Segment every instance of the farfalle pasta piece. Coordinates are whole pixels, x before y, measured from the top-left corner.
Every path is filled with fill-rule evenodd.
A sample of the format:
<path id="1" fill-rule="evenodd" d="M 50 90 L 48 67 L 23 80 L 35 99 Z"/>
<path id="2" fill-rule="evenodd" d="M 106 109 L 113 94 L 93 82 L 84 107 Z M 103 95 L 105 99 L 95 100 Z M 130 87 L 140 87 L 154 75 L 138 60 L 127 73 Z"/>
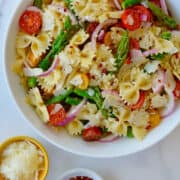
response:
<path id="1" fill-rule="evenodd" d="M 73 136 L 75 136 L 80 135 L 83 129 L 83 125 L 81 121 L 77 119 L 75 119 L 67 125 L 66 124 L 66 128 L 69 134 Z"/>
<path id="2" fill-rule="evenodd" d="M 126 136 L 127 132 L 128 124 L 124 123 L 120 123 L 120 122 L 116 120 L 118 119 L 113 118 L 108 118 L 108 119 L 104 121 L 105 127 L 106 129 L 107 127 L 108 132 L 110 132 L 116 135 L 121 136 Z"/>
<path id="3" fill-rule="evenodd" d="M 115 59 L 113 55 L 111 50 L 108 48 L 110 47 L 108 47 L 103 44 L 102 45 L 98 45 L 97 47 L 96 54 L 96 61 L 98 64 L 102 64 L 100 65 L 105 68 L 109 71 L 114 71 L 116 69 L 115 66 Z"/>
<path id="4" fill-rule="evenodd" d="M 147 90 L 151 89 L 152 85 L 152 80 L 151 76 L 146 73 L 145 73 L 138 68 L 133 68 L 131 74 L 131 79 L 134 83 L 136 87 L 140 90 Z"/>
<path id="5" fill-rule="evenodd" d="M 76 13 L 82 20 L 95 21 L 99 21 L 101 22 L 109 18 L 108 15 L 108 13 L 115 9 L 112 2 L 111 2 L 107 0 L 93 1 L 95 0 L 85 0 L 83 1 L 79 0 L 75 0 L 72 2 L 72 6 Z"/>
<path id="6" fill-rule="evenodd" d="M 76 46 L 84 44 L 87 39 L 89 38 L 89 34 L 88 34 L 83 30 L 81 30 L 77 32 L 72 38 L 70 42 L 70 45 L 76 45 Z"/>
<path id="7" fill-rule="evenodd" d="M 38 35 L 38 36 L 32 40 L 31 49 L 31 50 L 35 57 L 39 57 L 40 56 L 48 50 L 49 46 L 50 46 L 52 41 L 52 37 L 47 33 L 41 33 L 39 34 Z"/>
<path id="8" fill-rule="evenodd" d="M 160 38 L 157 38 L 155 42 L 155 44 L 154 48 L 159 50 L 157 51 L 160 53 L 164 53 L 173 54 L 177 52 L 178 50 L 172 42 L 168 40 Z"/>
<path id="9" fill-rule="evenodd" d="M 131 116 L 128 120 L 128 122 L 132 125 L 136 126 L 137 127 L 142 127 L 146 128 L 148 126 L 149 118 L 149 113 L 142 109 L 134 111 L 131 113 Z"/>
<path id="10" fill-rule="evenodd" d="M 45 105 L 44 104 L 44 103 L 39 90 L 36 86 L 35 88 L 30 89 L 30 91 L 29 91 L 27 99 L 29 103 L 33 106 L 34 106 L 35 109 L 38 115 L 41 119 L 43 122 L 47 123 L 49 120 L 49 114 Z"/>
<path id="11" fill-rule="evenodd" d="M 133 104 L 137 103 L 138 100 L 140 95 L 139 90 L 136 86 L 129 82 L 122 82 L 121 84 L 120 82 L 119 90 L 120 92 L 119 93 L 121 97 L 125 102 L 129 104 Z"/>
<path id="12" fill-rule="evenodd" d="M 19 32 L 17 35 L 16 40 L 16 47 L 17 49 L 22 48 L 20 49 L 25 48 L 27 48 L 32 42 L 33 39 L 34 41 L 35 37 L 33 36 L 31 36 L 23 32 Z"/>
<path id="13" fill-rule="evenodd" d="M 19 75 L 21 77 L 25 76 L 24 75 L 23 70 L 22 72 L 23 65 L 24 67 L 24 62 L 26 59 L 26 50 L 23 48 L 16 48 L 16 59 L 14 64 L 13 65 L 13 71 Z"/>
<path id="14" fill-rule="evenodd" d="M 80 49 L 75 45 L 71 45 L 71 44 L 67 46 L 66 47 L 64 50 L 64 52 L 71 63 L 71 64 L 73 67 L 77 67 L 78 66 L 80 62 L 80 58 L 81 54 Z"/>
<path id="15" fill-rule="evenodd" d="M 132 126 L 132 131 L 134 136 L 137 140 L 142 141 L 147 134 L 148 132 L 145 128 L 141 127 Z"/>
<path id="16" fill-rule="evenodd" d="M 84 47 L 82 51 L 81 50 L 80 59 L 81 66 L 83 69 L 87 69 L 92 65 L 93 59 L 95 56 L 95 51 L 92 50 L 92 46 L 91 43 L 87 43 Z"/>
<path id="17" fill-rule="evenodd" d="M 131 116 L 131 112 L 130 109 L 129 109 L 125 107 L 121 106 L 122 107 L 119 107 L 116 109 L 117 108 L 113 109 L 113 112 L 116 117 L 117 119 L 118 117 L 118 119 L 121 123 L 125 122 L 129 122 L 128 121 Z"/>
<path id="18" fill-rule="evenodd" d="M 168 98 L 164 95 L 157 94 L 153 94 L 151 98 L 151 106 L 154 108 L 161 108 L 165 107 L 168 102 Z"/>
<path id="19" fill-rule="evenodd" d="M 47 76 L 45 77 L 39 77 L 37 78 L 38 84 L 44 92 L 46 94 L 52 94 L 54 89 L 55 89 L 55 88 L 59 83 L 63 83 L 64 77 L 64 76 L 63 72 L 59 69 L 58 68 L 55 70 Z"/>
<path id="20" fill-rule="evenodd" d="M 180 79 L 180 59 L 178 54 L 178 57 L 175 56 L 177 55 L 173 55 L 170 60 L 170 66 L 172 67 L 172 71 L 173 73 L 176 77 L 176 79 L 177 77 L 179 81 Z"/>
<path id="21" fill-rule="evenodd" d="M 175 31 L 172 33 L 172 37 L 171 40 L 175 46 L 178 50 L 180 53 L 180 31 Z"/>

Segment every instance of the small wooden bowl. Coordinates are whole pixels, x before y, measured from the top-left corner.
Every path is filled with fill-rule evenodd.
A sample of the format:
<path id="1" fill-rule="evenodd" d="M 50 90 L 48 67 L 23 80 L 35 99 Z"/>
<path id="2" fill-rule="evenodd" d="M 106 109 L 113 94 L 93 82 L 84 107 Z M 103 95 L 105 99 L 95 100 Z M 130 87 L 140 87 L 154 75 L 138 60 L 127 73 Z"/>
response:
<path id="1" fill-rule="evenodd" d="M 8 139 L 1 144 L 0 145 L 0 160 L 1 158 L 2 152 L 11 144 L 15 142 L 26 141 L 28 141 L 35 145 L 42 153 L 44 156 L 44 170 L 40 171 L 38 180 L 45 180 L 48 173 L 49 165 L 49 161 L 47 152 L 42 144 L 33 138 L 26 136 L 15 136 L 17 137 L 12 137 Z M 4 180 L 4 179 L 1 174 L 0 176 L 0 180 Z"/>

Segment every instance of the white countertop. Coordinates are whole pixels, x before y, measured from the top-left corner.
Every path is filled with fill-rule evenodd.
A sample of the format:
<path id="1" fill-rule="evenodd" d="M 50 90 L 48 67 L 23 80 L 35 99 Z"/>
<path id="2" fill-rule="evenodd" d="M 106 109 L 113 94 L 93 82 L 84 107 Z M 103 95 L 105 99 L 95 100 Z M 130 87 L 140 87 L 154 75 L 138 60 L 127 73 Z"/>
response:
<path id="1" fill-rule="evenodd" d="M 57 180 L 63 172 L 69 169 L 74 168 L 80 167 L 89 168 L 94 170 L 100 174 L 105 180 L 179 180 L 180 178 L 180 127 L 177 127 L 171 134 L 158 144 L 147 150 L 136 154 L 124 157 L 111 159 L 92 159 L 78 156 L 63 151 L 57 148 L 43 139 L 37 134 L 33 130 L 26 122 L 17 111 L 15 105 L 7 92 L 7 88 L 4 79 L 2 65 L 2 47 L 0 47 L 0 115 L 0 143 L 6 139 L 11 136 L 22 135 L 27 135 L 35 138 L 42 142 L 46 148 L 48 152 L 50 160 L 50 167 L 48 176 L 46 180 Z M 10 14 L 15 6 L 19 0 L 0 0 L 0 20 L 1 24 L 0 29 L 1 46 L 2 43 L 4 28 L 6 28 L 6 23 Z"/>

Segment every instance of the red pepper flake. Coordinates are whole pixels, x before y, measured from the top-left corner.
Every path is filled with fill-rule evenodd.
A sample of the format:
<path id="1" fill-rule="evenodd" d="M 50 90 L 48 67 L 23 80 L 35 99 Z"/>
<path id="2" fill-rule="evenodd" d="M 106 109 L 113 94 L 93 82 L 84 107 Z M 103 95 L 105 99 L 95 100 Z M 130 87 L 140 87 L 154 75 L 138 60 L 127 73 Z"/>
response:
<path id="1" fill-rule="evenodd" d="M 85 176 L 78 176 L 74 177 L 72 177 L 68 180 L 94 180 L 92 178 Z"/>

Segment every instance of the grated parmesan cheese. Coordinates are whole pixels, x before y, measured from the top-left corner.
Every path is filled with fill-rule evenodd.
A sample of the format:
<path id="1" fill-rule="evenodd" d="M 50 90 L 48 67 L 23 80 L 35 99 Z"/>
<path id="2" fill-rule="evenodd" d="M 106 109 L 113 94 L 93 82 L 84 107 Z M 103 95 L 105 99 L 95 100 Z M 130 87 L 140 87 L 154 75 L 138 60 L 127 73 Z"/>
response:
<path id="1" fill-rule="evenodd" d="M 13 143 L 6 148 L 3 152 L 1 156 L 0 170 L 0 174 L 2 174 L 6 179 L 11 180 L 38 180 L 39 171 L 42 170 L 42 166 L 44 161 L 42 151 L 38 150 L 36 146 L 28 141 L 20 141 L 22 142 L 17 142 Z"/>

